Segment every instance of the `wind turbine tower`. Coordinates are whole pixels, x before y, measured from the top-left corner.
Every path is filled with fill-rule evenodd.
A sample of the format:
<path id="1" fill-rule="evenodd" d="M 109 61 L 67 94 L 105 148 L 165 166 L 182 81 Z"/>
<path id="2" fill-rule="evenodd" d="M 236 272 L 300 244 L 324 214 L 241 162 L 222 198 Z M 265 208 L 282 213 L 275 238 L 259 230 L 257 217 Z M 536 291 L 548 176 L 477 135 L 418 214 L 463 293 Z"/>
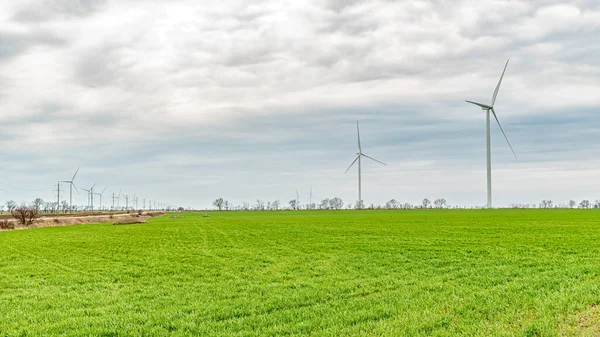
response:
<path id="1" fill-rule="evenodd" d="M 491 133 L 490 112 L 494 117 L 515 158 L 518 159 L 516 154 L 505 133 L 501 125 L 494 109 L 494 105 L 504 76 L 509 62 L 508 59 L 503 71 L 500 79 L 494 91 L 490 105 L 467 100 L 466 102 L 476 105 L 482 108 L 482 110 L 486 111 L 486 141 L 487 163 L 487 207 L 492 209 L 492 199 L 491 154 Z"/>
<path id="2" fill-rule="evenodd" d="M 360 134 L 358 120 L 357 123 L 358 151 L 354 160 L 348 168 L 345 173 L 347 173 L 352 166 L 358 161 L 358 202 L 362 202 L 361 178 L 362 169 L 361 166 L 361 157 L 364 157 L 370 159 L 383 165 L 388 165 L 384 163 L 365 154 L 362 151 L 361 143 L 360 138 Z"/>

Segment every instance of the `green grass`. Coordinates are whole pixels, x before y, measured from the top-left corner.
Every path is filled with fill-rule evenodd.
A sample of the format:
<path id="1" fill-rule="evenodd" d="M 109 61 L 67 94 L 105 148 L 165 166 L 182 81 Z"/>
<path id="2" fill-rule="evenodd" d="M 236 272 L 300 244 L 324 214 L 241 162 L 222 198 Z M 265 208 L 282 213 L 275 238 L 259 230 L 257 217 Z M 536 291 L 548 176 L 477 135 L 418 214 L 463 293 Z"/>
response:
<path id="1" fill-rule="evenodd" d="M 69 336 L 273 336 L 296 335 L 337 336 L 550 336 L 577 334 L 577 314 L 593 311 L 597 318 L 596 305 L 600 303 L 600 213 L 592 210 L 524 210 L 432 211 L 381 211 L 213 213 L 211 217 L 186 213 L 182 219 L 156 218 L 145 224 L 116 226 L 104 224 L 0 232 L 0 336 L 64 335 Z"/>

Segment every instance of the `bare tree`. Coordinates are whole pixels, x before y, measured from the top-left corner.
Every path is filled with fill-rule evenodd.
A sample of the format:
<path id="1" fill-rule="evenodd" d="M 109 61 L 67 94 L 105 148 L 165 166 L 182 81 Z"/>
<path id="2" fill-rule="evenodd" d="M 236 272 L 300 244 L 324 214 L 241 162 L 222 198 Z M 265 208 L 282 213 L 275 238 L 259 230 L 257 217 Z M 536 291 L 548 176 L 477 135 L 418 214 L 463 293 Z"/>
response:
<path id="1" fill-rule="evenodd" d="M 362 200 L 357 200 L 356 204 L 355 204 L 354 208 L 360 210 L 360 209 L 364 209 L 365 208 L 364 203 L 364 201 Z"/>
<path id="2" fill-rule="evenodd" d="M 265 205 L 263 200 L 257 199 L 256 202 L 255 206 L 255 210 L 262 211 L 265 209 Z"/>
<path id="3" fill-rule="evenodd" d="M 434 201 L 434 203 L 435 207 L 439 209 L 444 208 L 445 208 L 446 204 L 446 199 L 442 198 L 439 198 Z"/>
<path id="4" fill-rule="evenodd" d="M 574 208 L 576 205 L 576 201 L 572 200 L 569 201 L 569 206 L 570 208 Z"/>
<path id="5" fill-rule="evenodd" d="M 271 209 L 275 211 L 279 210 L 280 206 L 280 201 L 278 200 L 274 200 L 276 201 L 271 202 Z"/>
<path id="6" fill-rule="evenodd" d="M 590 206 L 590 201 L 588 200 L 584 200 L 580 203 L 579 208 L 589 208 Z"/>
<path id="7" fill-rule="evenodd" d="M 600 200 L 595 200 L 594 204 L 594 208 L 600 208 Z"/>
<path id="8" fill-rule="evenodd" d="M 229 201 L 225 200 L 224 202 L 224 206 L 225 210 L 228 210 L 226 211 L 230 210 L 230 208 L 231 206 Z"/>
<path id="9" fill-rule="evenodd" d="M 60 206 L 63 212 L 67 212 L 69 209 L 69 202 L 68 204 L 67 200 L 64 200 L 62 201 Z"/>
<path id="10" fill-rule="evenodd" d="M 422 204 L 423 208 L 428 208 L 431 203 L 431 202 L 428 198 L 424 198 L 422 201 Z"/>
<path id="11" fill-rule="evenodd" d="M 248 211 L 250 208 L 250 204 L 247 202 L 242 202 L 241 209 L 245 211 Z"/>
<path id="12" fill-rule="evenodd" d="M 30 207 L 23 205 L 18 207 L 14 207 L 11 211 L 12 216 L 23 226 L 30 226 L 35 219 L 39 217 L 38 212 L 35 207 Z"/>
<path id="13" fill-rule="evenodd" d="M 344 204 L 342 199 L 338 197 L 335 197 L 329 200 L 329 205 L 331 209 L 338 210 L 342 208 Z"/>
<path id="14" fill-rule="evenodd" d="M 224 203 L 224 199 L 222 198 L 218 198 L 213 202 L 213 206 L 214 206 L 220 211 L 222 210 Z"/>
<path id="15" fill-rule="evenodd" d="M 53 206 L 54 203 L 52 202 L 45 202 L 44 205 L 43 209 L 45 213 L 49 213 L 52 212 Z"/>
<path id="16" fill-rule="evenodd" d="M 297 199 L 293 199 L 289 201 L 289 203 L 290 209 L 295 210 L 297 210 L 299 206 L 298 204 L 298 200 Z"/>
<path id="17" fill-rule="evenodd" d="M 330 206 L 330 199 L 328 198 L 324 198 L 320 203 L 319 208 L 323 210 L 328 210 Z"/>
<path id="18" fill-rule="evenodd" d="M 11 211 L 17 207 L 17 206 L 16 202 L 12 200 L 8 200 L 10 201 L 6 201 L 6 206 L 8 211 L 11 212 L 13 212 Z"/>
<path id="19" fill-rule="evenodd" d="M 396 209 L 400 207 L 400 203 L 394 199 L 392 199 L 387 202 L 386 203 L 384 207 L 387 209 Z"/>
<path id="20" fill-rule="evenodd" d="M 42 205 L 44 204 L 44 200 L 41 198 L 37 198 L 32 202 L 32 206 L 39 212 Z"/>

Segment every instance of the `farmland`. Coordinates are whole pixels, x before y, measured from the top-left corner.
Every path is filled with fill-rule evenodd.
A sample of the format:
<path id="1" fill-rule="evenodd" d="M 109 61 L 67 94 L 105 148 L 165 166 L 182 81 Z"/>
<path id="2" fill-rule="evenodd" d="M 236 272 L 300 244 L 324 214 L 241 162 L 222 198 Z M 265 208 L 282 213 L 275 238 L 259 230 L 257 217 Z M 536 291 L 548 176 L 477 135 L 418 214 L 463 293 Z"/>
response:
<path id="1" fill-rule="evenodd" d="M 123 336 L 130 335 L 163 336 L 249 336 L 253 335 L 380 336 L 445 336 L 452 335 L 543 336 L 600 334 L 600 312 L 600 213 L 593 210 L 415 210 L 407 211 L 306 211 L 209 213 L 182 213 L 180 218 L 163 217 L 151 219 L 147 224 L 125 225 L 100 224 L 0 232 L 0 336 L 51 335 Z"/>

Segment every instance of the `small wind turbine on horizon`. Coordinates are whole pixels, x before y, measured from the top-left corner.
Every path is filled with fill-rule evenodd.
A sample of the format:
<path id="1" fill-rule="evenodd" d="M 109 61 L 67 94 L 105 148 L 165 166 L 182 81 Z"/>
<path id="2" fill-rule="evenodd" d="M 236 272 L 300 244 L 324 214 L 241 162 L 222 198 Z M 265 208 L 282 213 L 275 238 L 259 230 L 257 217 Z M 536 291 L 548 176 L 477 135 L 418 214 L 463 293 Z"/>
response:
<path id="1" fill-rule="evenodd" d="M 93 184 L 90 189 L 81 189 L 83 190 L 87 192 L 88 192 L 88 204 L 91 208 L 92 212 L 93 210 L 93 199 L 94 193 L 93 191 L 96 184 Z"/>
<path id="2" fill-rule="evenodd" d="M 359 124 L 357 120 L 357 130 L 358 148 L 358 152 L 356 157 L 345 172 L 346 174 L 354 164 L 358 161 L 358 202 L 362 202 L 361 178 L 362 169 L 361 166 L 361 157 L 365 157 L 379 163 L 383 165 L 388 165 L 384 163 L 367 155 L 362 152 L 360 137 Z"/>
<path id="3" fill-rule="evenodd" d="M 108 188 L 104 187 L 106 188 L 100 193 L 94 193 L 99 196 L 100 203 L 99 206 L 99 210 L 102 211 L 102 200 L 103 194 L 106 190 Z"/>
<path id="4" fill-rule="evenodd" d="M 70 212 L 74 211 L 73 210 L 72 199 L 72 191 L 74 186 L 76 191 L 79 195 L 79 193 L 75 185 L 74 184 L 74 180 L 80 168 L 78 166 L 78 168 L 70 181 L 59 181 L 61 182 L 68 183 L 70 186 L 70 198 L 69 202 Z"/>
<path id="5" fill-rule="evenodd" d="M 512 152 L 516 159 L 518 159 L 516 154 L 505 133 L 500 123 L 496 113 L 494 109 L 494 105 L 504 76 L 509 62 L 508 59 L 503 71 L 500 79 L 494 91 L 492 98 L 491 104 L 489 105 L 472 101 L 466 100 L 466 102 L 476 105 L 480 107 L 486 111 L 486 138 L 487 160 L 487 207 L 492 209 L 491 165 L 491 135 L 490 110 L 493 115 L 504 137 Z"/>
<path id="6" fill-rule="evenodd" d="M 120 198 L 122 190 L 121 188 L 117 197 L 117 208 L 120 208 Z"/>

